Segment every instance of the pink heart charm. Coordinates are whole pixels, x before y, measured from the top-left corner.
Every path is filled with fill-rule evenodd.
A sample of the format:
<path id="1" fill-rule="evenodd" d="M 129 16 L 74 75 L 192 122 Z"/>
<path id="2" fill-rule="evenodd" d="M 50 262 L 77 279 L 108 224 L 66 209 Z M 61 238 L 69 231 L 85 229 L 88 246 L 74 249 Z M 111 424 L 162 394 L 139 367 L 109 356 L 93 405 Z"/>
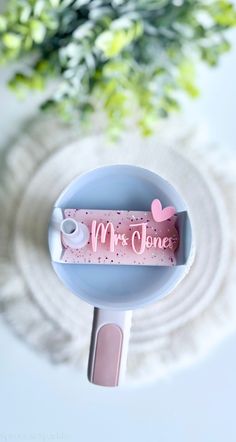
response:
<path id="1" fill-rule="evenodd" d="M 154 199 L 152 202 L 151 206 L 151 210 L 153 218 L 156 222 L 162 222 L 170 218 L 176 213 L 176 209 L 174 207 L 170 206 L 163 209 L 161 203 L 159 199 Z"/>

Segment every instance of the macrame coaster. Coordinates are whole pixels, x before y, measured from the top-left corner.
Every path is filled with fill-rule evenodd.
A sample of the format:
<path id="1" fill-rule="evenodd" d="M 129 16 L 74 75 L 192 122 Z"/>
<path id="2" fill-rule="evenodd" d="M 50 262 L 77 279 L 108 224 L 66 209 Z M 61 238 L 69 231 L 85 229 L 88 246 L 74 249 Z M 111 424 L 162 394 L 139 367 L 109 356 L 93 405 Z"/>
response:
<path id="1" fill-rule="evenodd" d="M 47 245 L 47 232 L 49 217 L 54 201 L 67 184 L 76 176 L 88 170 L 105 164 L 122 163 L 139 165 L 155 171 L 173 183 L 187 201 L 193 221 L 196 250 L 195 260 L 189 273 L 176 290 L 165 299 L 144 309 L 135 311 L 133 316 L 126 382 L 137 383 L 162 377 L 176 369 L 193 363 L 236 327 L 236 312 L 235 289 L 236 285 L 234 219 L 236 211 L 235 184 L 235 159 L 207 143 L 199 130 L 192 133 L 184 133 L 182 121 L 164 123 L 155 136 L 144 140 L 134 132 L 128 133 L 118 144 L 109 145 L 104 137 L 97 133 L 86 137 L 79 137 L 75 130 L 67 128 L 51 118 L 41 117 L 29 125 L 11 148 L 6 151 L 2 159 L 0 198 L 1 211 L 0 218 L 0 308 L 2 314 L 13 331 L 35 349 L 48 357 L 56 364 L 63 363 L 76 366 L 85 378 L 93 308 L 66 290 L 52 270 Z"/>

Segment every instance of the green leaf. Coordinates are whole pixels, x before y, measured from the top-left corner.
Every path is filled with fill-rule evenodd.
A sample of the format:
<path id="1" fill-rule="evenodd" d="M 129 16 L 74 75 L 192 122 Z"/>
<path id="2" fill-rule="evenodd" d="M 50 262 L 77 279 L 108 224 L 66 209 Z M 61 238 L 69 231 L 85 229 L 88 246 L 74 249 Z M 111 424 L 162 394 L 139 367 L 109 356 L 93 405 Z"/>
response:
<path id="1" fill-rule="evenodd" d="M 11 90 L 16 94 L 18 98 L 24 98 L 26 95 L 26 90 L 28 89 L 29 85 L 29 81 L 27 77 L 23 74 L 21 73 L 17 73 L 9 80 L 8 85 L 10 89 Z"/>
<path id="2" fill-rule="evenodd" d="M 215 6 L 213 3 L 212 11 L 213 9 L 212 15 L 216 23 L 222 26 L 228 26 L 233 27 L 231 26 L 236 26 L 236 12 L 233 4 L 232 4 L 225 0 L 218 0 L 215 4 Z"/>
<path id="3" fill-rule="evenodd" d="M 52 5 L 53 8 L 57 8 L 59 6 L 60 2 L 60 0 L 49 0 L 51 5 Z"/>
<path id="4" fill-rule="evenodd" d="M 4 32 L 7 28 L 7 20 L 5 16 L 1 15 L 0 16 L 0 32 Z"/>
<path id="5" fill-rule="evenodd" d="M 199 91 L 195 83 L 196 75 L 195 68 L 192 62 L 185 61 L 179 66 L 178 83 L 182 89 L 184 89 L 187 93 L 189 95 L 193 98 L 197 97 L 199 95 Z"/>
<path id="6" fill-rule="evenodd" d="M 23 23 L 27 23 L 27 21 L 28 21 L 31 14 L 31 7 L 30 5 L 26 3 L 23 8 L 20 14 L 20 21 Z"/>
<path id="7" fill-rule="evenodd" d="M 111 31 L 105 31 L 98 36 L 95 42 L 95 46 L 103 52 L 106 57 L 111 57 L 116 55 L 122 50 L 125 45 L 126 41 L 125 39 L 125 35 L 122 31 L 114 33 Z"/>
<path id="8" fill-rule="evenodd" d="M 40 75 L 36 73 L 35 73 L 30 77 L 29 81 L 31 82 L 29 84 L 30 88 L 41 91 L 43 90 L 45 86 L 45 82 L 43 76 Z"/>
<path id="9" fill-rule="evenodd" d="M 2 37 L 3 44 L 8 48 L 11 49 L 19 49 L 21 45 L 22 39 L 21 35 L 16 34 L 12 32 L 6 32 Z"/>
<path id="10" fill-rule="evenodd" d="M 35 19 L 34 20 L 30 20 L 30 24 L 31 36 L 34 42 L 38 44 L 42 43 L 46 34 L 46 28 L 44 24 L 40 21 Z"/>
<path id="11" fill-rule="evenodd" d="M 134 23 L 130 28 L 126 29 L 111 30 L 105 31 L 100 34 L 95 41 L 96 47 L 102 51 L 106 57 L 111 58 L 116 56 L 127 46 L 134 40 L 140 36 L 142 32 L 142 27 L 141 23 Z"/>
<path id="12" fill-rule="evenodd" d="M 38 17 L 42 16 L 43 12 L 45 9 L 46 4 L 45 0 L 36 0 L 35 2 L 35 0 L 32 2 L 30 2 L 34 4 L 34 16 Z"/>

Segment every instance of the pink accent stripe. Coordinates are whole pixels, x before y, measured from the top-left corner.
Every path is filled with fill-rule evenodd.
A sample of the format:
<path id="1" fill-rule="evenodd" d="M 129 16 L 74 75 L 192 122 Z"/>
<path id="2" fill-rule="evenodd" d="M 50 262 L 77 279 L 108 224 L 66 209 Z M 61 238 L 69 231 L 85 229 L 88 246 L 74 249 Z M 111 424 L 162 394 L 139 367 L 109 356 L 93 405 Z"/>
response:
<path id="1" fill-rule="evenodd" d="M 121 355 L 122 347 L 123 335 L 122 331 L 120 327 L 114 324 L 104 324 L 99 330 L 97 335 L 96 348 L 93 371 L 92 380 L 94 384 L 106 386 L 117 386 L 119 381 L 119 374 Z"/>

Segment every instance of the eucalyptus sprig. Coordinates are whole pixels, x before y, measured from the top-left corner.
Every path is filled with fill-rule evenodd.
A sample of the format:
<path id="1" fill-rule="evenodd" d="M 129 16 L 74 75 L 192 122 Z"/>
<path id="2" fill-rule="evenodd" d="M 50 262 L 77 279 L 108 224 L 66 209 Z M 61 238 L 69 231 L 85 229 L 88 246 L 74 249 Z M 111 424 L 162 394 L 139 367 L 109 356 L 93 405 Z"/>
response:
<path id="1" fill-rule="evenodd" d="M 14 74 L 9 83 L 10 88 L 22 97 L 28 89 L 43 90 L 49 78 L 57 78 L 57 89 L 43 105 L 43 109 L 54 109 L 66 119 L 86 120 L 90 114 L 98 109 L 104 109 L 108 118 L 108 128 L 111 134 L 116 136 L 124 127 L 128 118 L 135 118 L 144 135 L 150 134 L 158 118 L 167 116 L 170 112 L 179 109 L 179 97 L 182 90 L 193 97 L 198 96 L 195 69 L 196 64 L 200 59 L 212 66 L 216 65 L 221 55 L 229 49 L 230 45 L 226 37 L 226 30 L 236 25 L 236 12 L 233 5 L 227 0 L 97 0 L 8 0 L 5 12 L 0 15 L 0 62 L 4 63 L 22 58 L 29 54 L 33 55 L 22 70 Z"/>

